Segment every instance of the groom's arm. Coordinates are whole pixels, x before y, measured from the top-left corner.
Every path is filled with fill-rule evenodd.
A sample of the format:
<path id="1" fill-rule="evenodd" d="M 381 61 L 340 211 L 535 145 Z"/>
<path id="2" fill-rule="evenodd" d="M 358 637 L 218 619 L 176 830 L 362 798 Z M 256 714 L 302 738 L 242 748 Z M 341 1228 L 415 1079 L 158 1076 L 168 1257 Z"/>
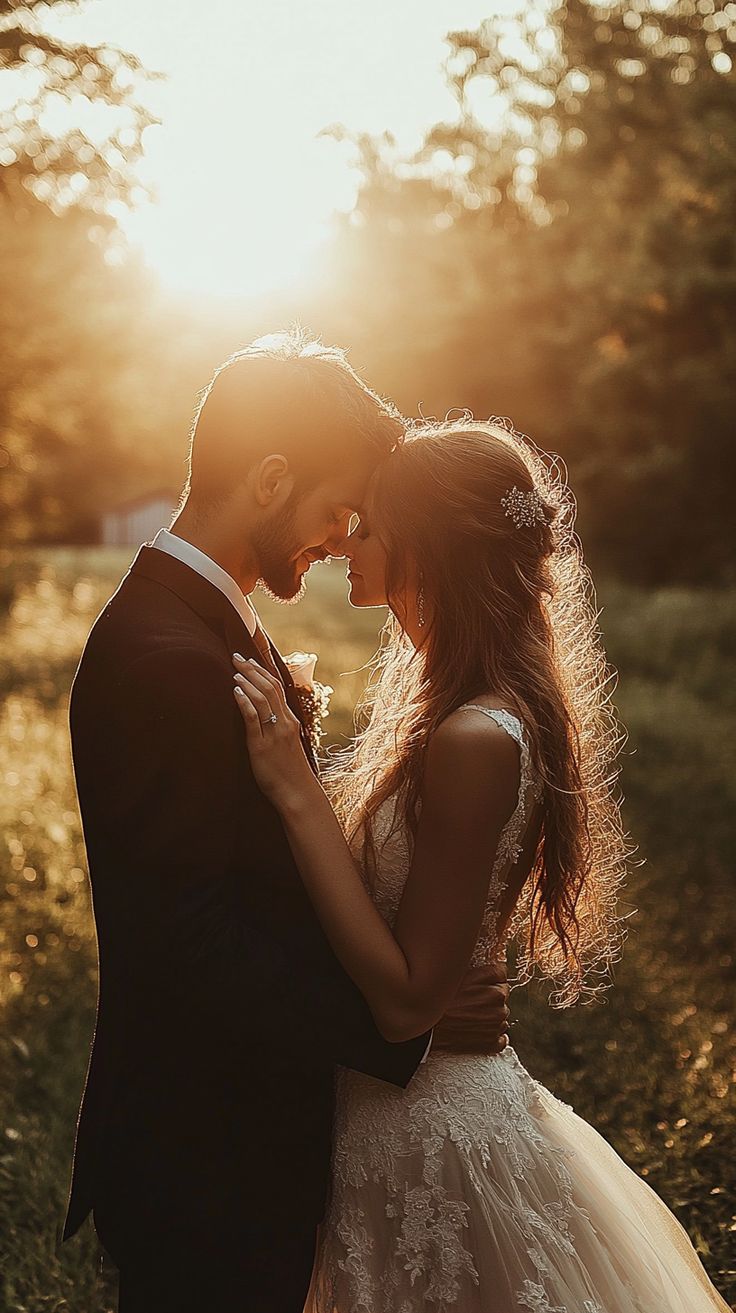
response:
<path id="1" fill-rule="evenodd" d="M 273 877 L 280 846 L 291 861 L 279 821 L 253 781 L 239 715 L 232 696 L 230 673 L 213 653 L 195 647 L 157 651 L 140 658 L 119 675 L 115 726 L 123 777 L 110 802 L 110 819 L 130 847 L 145 945 L 167 985 L 196 1016 L 245 1039 L 307 1051 L 320 1050 L 332 1059 L 402 1085 L 409 1081 L 426 1048 L 427 1036 L 399 1045 L 388 1044 L 378 1032 L 366 1003 L 335 959 L 305 905 L 302 925 L 289 927 L 285 908 L 283 935 L 277 913 L 272 933 L 247 912 L 254 883 L 268 886 L 264 898 L 283 899 L 285 886 Z"/>
<path id="2" fill-rule="evenodd" d="M 311 1005 L 327 1029 L 330 1039 L 331 1058 L 335 1063 L 400 1086 L 406 1087 L 430 1048 L 431 1031 L 412 1039 L 397 1043 L 389 1043 L 378 1029 L 369 1007 L 357 987 L 340 965 L 319 926 L 316 926 L 317 952 L 307 952 L 301 961 L 301 979 L 310 991 Z"/>

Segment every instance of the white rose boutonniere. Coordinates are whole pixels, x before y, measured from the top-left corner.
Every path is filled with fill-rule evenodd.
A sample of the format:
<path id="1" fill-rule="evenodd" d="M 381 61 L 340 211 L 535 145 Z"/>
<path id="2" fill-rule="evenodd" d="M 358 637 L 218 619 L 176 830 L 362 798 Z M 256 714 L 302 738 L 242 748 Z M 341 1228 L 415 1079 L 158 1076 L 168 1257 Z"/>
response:
<path id="1" fill-rule="evenodd" d="M 319 750 L 320 742 L 324 734 L 321 723 L 329 714 L 329 701 L 334 689 L 313 679 L 318 655 L 312 653 L 294 652 L 283 658 L 293 680 L 295 691 L 298 697 L 303 721 L 315 753 Z"/>

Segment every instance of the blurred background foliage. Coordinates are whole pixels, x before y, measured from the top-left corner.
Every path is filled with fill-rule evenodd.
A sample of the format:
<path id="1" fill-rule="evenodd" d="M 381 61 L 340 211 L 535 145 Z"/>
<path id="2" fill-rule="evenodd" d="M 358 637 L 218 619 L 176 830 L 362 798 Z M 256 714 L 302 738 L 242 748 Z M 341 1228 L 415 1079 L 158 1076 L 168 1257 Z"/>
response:
<path id="1" fill-rule="evenodd" d="M 607 1004 L 550 1017 L 537 990 L 514 994 L 515 1042 L 534 1073 L 593 1122 L 677 1211 L 723 1294 L 736 1300 L 736 1170 L 734 1166 L 734 889 L 736 605 L 732 542 L 736 198 L 736 4 L 704 0 L 539 4 L 450 35 L 446 73 L 458 113 L 429 127 L 420 150 L 403 154 L 394 138 L 324 128 L 353 152 L 362 179 L 354 209 L 334 220 L 330 241 L 305 276 L 276 292 L 225 301 L 167 291 L 121 237 L 120 216 L 143 199 L 138 166 L 154 116 L 143 93 L 153 73 L 123 51 L 50 37 L 48 16 L 70 0 L 0 0 L 0 74 L 26 78 L 19 112 L 0 111 L 0 446 L 0 828 L 4 856 L 0 882 L 0 1307 L 16 1313 L 102 1313 L 113 1307 L 113 1283 L 96 1278 L 92 1232 L 57 1253 L 54 1232 L 63 1211 L 73 1124 L 94 1013 L 95 949 L 66 731 L 67 690 L 90 623 L 126 568 L 131 553 L 96 549 L 100 512 L 131 497 L 183 484 L 186 435 L 197 389 L 234 347 L 297 318 L 328 340 L 349 346 L 352 361 L 408 414 L 443 415 L 452 407 L 505 416 L 566 461 L 579 500 L 581 532 L 600 585 L 606 643 L 622 679 L 617 701 L 631 734 L 624 764 L 627 821 L 646 863 L 633 871 L 629 899 L 639 910 Z M 322 676 L 336 686 L 329 738 L 346 736 L 379 622 L 375 614 L 347 611 L 338 567 L 318 570 L 298 611 L 261 607 L 277 643 L 322 651 Z"/>
<path id="2" fill-rule="evenodd" d="M 0 72 L 23 75 L 23 105 L 0 112 L 0 192 L 13 187 L 19 176 L 30 193 L 58 212 L 71 205 L 82 206 L 94 213 L 109 214 L 111 201 L 127 203 L 136 199 L 137 184 L 135 169 L 141 154 L 143 132 L 154 120 L 136 98 L 136 86 L 151 75 L 133 55 L 110 46 L 75 45 L 56 38 L 48 30 L 49 14 L 82 7 L 85 0 L 0 0 Z M 73 122 L 81 107 L 96 106 L 103 129 L 89 136 Z M 43 126 L 44 110 L 61 105 L 69 108 L 68 125 L 51 131 Z"/>
<path id="3" fill-rule="evenodd" d="M 11 68 L 19 61 L 41 68 L 38 101 L 69 79 L 66 93 L 127 110 L 126 125 L 94 143 L 77 130 L 52 143 L 38 126 L 38 106 L 31 102 L 20 125 L 0 121 L 0 267 L 6 292 L 0 317 L 2 509 L 7 533 L 18 540 L 84 540 L 103 499 L 183 482 L 182 449 L 195 389 L 232 346 L 293 318 L 350 347 L 353 360 L 411 415 L 469 406 L 477 415 L 503 414 L 567 461 L 580 501 L 582 530 L 594 561 L 644 582 L 728 580 L 734 575 L 727 524 L 734 462 L 731 434 L 736 385 L 736 80 L 732 67 L 736 5 L 706 0 L 591 5 L 583 0 L 488 20 L 476 31 L 451 33 L 447 73 L 461 112 L 452 123 L 432 126 L 418 154 L 403 159 L 389 137 L 353 140 L 363 180 L 355 210 L 335 221 L 333 237 L 310 276 L 280 294 L 229 303 L 187 302 L 162 291 L 133 255 L 121 248 L 112 217 L 124 200 L 135 204 L 135 162 L 150 114 L 136 102 L 137 61 L 119 52 L 50 44 L 35 32 L 32 7 L 0 0 L 0 60 Z"/>

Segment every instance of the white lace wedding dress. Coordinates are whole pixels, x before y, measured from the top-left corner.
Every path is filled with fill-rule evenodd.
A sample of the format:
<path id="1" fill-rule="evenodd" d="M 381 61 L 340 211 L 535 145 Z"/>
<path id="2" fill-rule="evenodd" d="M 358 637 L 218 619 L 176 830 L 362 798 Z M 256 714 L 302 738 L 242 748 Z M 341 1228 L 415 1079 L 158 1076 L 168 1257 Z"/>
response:
<path id="1" fill-rule="evenodd" d="M 331 1200 L 321 1236 L 307 1313 L 546 1313 L 730 1313 L 706 1275 L 683 1228 L 647 1184 L 633 1173 L 596 1131 L 534 1080 L 509 1046 L 502 1055 L 489 1058 L 432 1053 L 405 1091 L 348 1070 L 339 1071 Z M 473 960 L 475 964 L 504 953 L 494 934 L 495 913 L 511 868 L 519 856 L 528 818 L 538 792 L 521 723 L 508 713 L 470 705 L 466 709 L 487 715 L 518 742 L 522 770 L 518 805 L 503 832 L 491 880 L 483 927 Z M 411 860 L 407 834 L 391 830 L 394 806 L 388 802 L 381 817 L 376 902 L 389 922 L 395 916 Z"/>

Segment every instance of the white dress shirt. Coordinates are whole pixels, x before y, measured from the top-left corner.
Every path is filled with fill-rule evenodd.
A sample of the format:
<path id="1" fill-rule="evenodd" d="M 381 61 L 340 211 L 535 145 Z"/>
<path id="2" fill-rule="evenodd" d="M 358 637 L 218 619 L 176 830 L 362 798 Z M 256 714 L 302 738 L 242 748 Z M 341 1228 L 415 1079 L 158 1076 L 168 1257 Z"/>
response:
<path id="1" fill-rule="evenodd" d="M 191 543 L 162 528 L 152 541 L 151 546 L 165 552 L 179 560 L 194 570 L 220 590 L 233 606 L 243 621 L 252 637 L 255 632 L 258 622 L 256 613 L 248 597 L 244 594 L 235 581 L 228 573 L 205 553 Z M 432 1033 L 420 1065 L 426 1061 L 432 1046 Z"/>
<path id="2" fill-rule="evenodd" d="M 258 621 L 255 611 L 248 597 L 244 594 L 235 581 L 220 565 L 193 544 L 162 528 L 152 541 L 151 546 L 167 553 L 190 567 L 221 591 L 230 602 L 244 623 L 251 636 L 255 633 Z"/>

